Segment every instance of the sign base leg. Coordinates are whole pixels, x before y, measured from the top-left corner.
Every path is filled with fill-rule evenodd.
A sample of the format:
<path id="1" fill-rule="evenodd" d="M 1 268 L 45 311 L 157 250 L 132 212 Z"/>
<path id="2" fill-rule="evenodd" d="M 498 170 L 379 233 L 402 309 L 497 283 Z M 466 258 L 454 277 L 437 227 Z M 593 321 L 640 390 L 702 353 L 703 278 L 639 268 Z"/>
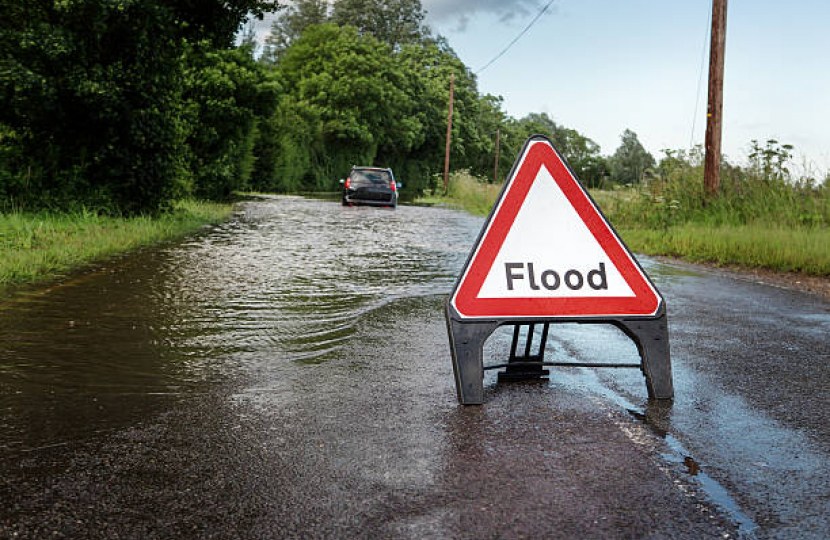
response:
<path id="1" fill-rule="evenodd" d="M 499 325 L 498 323 L 485 322 L 463 323 L 448 317 L 447 321 L 458 400 L 462 405 L 478 405 L 484 403 L 483 374 L 483 346 L 485 341 Z"/>
<path id="2" fill-rule="evenodd" d="M 635 342 L 641 357 L 641 367 L 646 380 L 646 384 L 649 398 L 656 399 L 673 399 L 674 395 L 671 367 L 667 321 L 666 315 L 662 314 L 659 318 L 648 320 L 623 320 L 612 322 L 617 326 Z"/>

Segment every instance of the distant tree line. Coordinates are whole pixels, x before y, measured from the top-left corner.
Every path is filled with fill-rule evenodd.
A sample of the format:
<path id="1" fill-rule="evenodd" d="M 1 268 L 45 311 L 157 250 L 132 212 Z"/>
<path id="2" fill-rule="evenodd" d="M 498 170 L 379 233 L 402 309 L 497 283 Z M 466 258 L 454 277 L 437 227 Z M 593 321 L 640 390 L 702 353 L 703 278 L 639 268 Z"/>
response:
<path id="1" fill-rule="evenodd" d="M 450 77 L 455 74 L 454 120 L 451 141 L 451 168 L 467 169 L 481 178 L 493 178 L 496 131 L 500 132 L 499 178 L 504 179 L 525 139 L 533 133 L 550 136 L 582 181 L 592 187 L 612 183 L 637 183 L 655 162 L 632 132 L 625 131 L 619 151 L 609 158 L 602 157 L 599 145 L 576 130 L 560 125 L 546 114 L 532 114 L 517 120 L 502 109 L 502 97 L 479 93 L 475 76 L 443 38 L 435 36 L 423 23 L 425 15 L 420 0 L 298 0 L 279 13 L 258 58 L 284 90 L 275 114 L 261 126 L 255 148 L 256 161 L 251 186 L 264 191 L 287 191 L 332 189 L 333 182 L 353 164 L 372 164 L 392 167 L 411 191 L 427 189 L 443 166 Z M 255 48 L 252 34 L 247 42 Z"/>
<path id="2" fill-rule="evenodd" d="M 503 110 L 501 97 L 479 94 L 475 76 L 445 41 L 423 24 L 425 13 L 419 0 L 298 0 L 284 7 L 270 0 L 3 0 L 0 11 L 0 208 L 63 209 L 81 206 L 100 212 L 129 214 L 162 210 L 184 195 L 221 200 L 236 190 L 289 192 L 333 189 L 352 164 L 390 165 L 413 193 L 429 188 L 443 165 L 449 80 L 455 74 L 455 107 L 451 153 L 452 169 L 466 169 L 483 178 L 492 178 L 496 129 L 501 130 L 499 176 L 502 180 L 526 137 L 537 132 L 551 137 L 582 181 L 589 185 L 639 182 L 655 162 L 629 130 L 616 153 L 606 159 L 594 141 L 540 113 L 515 120 Z M 236 47 L 235 38 L 246 18 L 280 9 L 261 52 L 250 31 Z"/>

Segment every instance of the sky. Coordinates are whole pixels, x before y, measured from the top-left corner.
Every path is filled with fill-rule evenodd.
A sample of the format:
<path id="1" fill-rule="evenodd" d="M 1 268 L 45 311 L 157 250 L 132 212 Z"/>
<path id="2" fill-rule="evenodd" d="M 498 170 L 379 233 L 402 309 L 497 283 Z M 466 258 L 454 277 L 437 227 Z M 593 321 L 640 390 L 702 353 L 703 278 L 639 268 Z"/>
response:
<path id="1" fill-rule="evenodd" d="M 503 96 L 505 111 L 518 118 L 532 112 L 545 112 L 560 124 L 576 129 L 599 144 L 604 155 L 612 154 L 619 144 L 620 134 L 627 128 L 637 133 L 643 145 L 659 159 L 662 148 L 686 149 L 704 141 L 707 92 L 709 19 L 712 0 L 555 0 L 549 9 L 507 53 L 478 75 L 479 91 Z M 830 168 L 830 0 L 729 0 L 728 7 L 725 58 L 723 150 L 732 163 L 746 162 L 751 139 L 764 141 L 770 138 L 795 146 L 795 170 L 823 176 Z M 479 70 L 519 34 L 549 0 L 421 0 L 428 13 L 426 23 L 437 33 L 445 36 L 460 58 L 474 71 Z"/>

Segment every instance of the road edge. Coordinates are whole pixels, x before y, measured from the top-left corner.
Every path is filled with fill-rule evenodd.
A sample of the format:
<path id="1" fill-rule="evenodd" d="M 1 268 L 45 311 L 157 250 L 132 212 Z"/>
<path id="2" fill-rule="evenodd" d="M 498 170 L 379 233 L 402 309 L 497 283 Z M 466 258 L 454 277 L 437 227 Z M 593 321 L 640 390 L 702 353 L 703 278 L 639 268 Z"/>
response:
<path id="1" fill-rule="evenodd" d="M 810 275 L 791 272 L 779 272 L 764 268 L 739 266 L 740 265 L 721 265 L 692 262 L 680 258 L 662 255 L 650 255 L 642 254 L 656 260 L 686 267 L 692 269 L 718 272 L 743 281 L 749 281 L 779 288 L 798 291 L 810 294 L 826 301 L 830 301 L 830 277 Z"/>

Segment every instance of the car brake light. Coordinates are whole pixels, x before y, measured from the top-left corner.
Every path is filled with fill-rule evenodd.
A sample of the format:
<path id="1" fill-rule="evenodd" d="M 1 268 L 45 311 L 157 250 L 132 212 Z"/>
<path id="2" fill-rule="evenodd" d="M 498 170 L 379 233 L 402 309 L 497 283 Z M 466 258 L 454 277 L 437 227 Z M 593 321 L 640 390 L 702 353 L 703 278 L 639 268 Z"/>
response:
<path id="1" fill-rule="evenodd" d="M 394 180 L 390 182 L 390 187 L 392 191 L 396 191 L 396 183 Z"/>
<path id="2" fill-rule="evenodd" d="M 351 178 L 349 177 L 347 177 L 344 184 L 344 188 L 350 188 Z"/>

